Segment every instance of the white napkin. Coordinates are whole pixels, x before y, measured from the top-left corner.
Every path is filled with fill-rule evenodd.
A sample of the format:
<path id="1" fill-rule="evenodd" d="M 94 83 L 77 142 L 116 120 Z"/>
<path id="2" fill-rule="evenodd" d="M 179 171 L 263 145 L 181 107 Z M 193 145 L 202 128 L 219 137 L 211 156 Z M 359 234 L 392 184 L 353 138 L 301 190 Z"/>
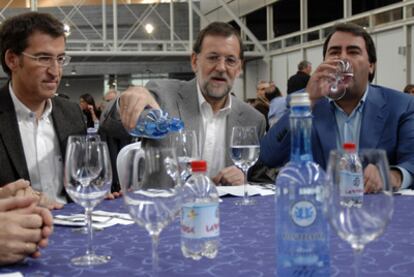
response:
<path id="1" fill-rule="evenodd" d="M 262 185 L 249 185 L 251 184 L 247 185 L 247 191 L 249 196 L 259 195 L 263 196 L 270 195 L 274 195 L 275 193 L 274 185 L 270 184 Z M 220 196 L 229 195 L 227 194 L 240 197 L 244 197 L 244 185 L 241 185 L 237 186 L 217 186 L 217 190 L 218 190 Z"/>
<path id="2" fill-rule="evenodd" d="M 125 225 L 129 225 L 134 223 L 134 222 L 128 213 L 119 213 L 96 210 L 98 211 L 93 211 L 92 216 L 92 226 L 98 229 L 102 229 L 113 226 L 118 224 Z M 84 214 L 73 214 L 69 215 L 54 215 L 54 224 L 57 225 L 80 227 L 87 225 L 84 220 Z"/>
<path id="3" fill-rule="evenodd" d="M 394 194 L 398 195 L 413 196 L 414 196 L 414 190 L 410 189 L 403 189 L 401 190 L 400 190 L 394 193 Z"/>
<path id="4" fill-rule="evenodd" d="M 10 273 L 0 273 L 0 277 L 24 277 L 22 273 L 18 272 L 14 272 Z"/>

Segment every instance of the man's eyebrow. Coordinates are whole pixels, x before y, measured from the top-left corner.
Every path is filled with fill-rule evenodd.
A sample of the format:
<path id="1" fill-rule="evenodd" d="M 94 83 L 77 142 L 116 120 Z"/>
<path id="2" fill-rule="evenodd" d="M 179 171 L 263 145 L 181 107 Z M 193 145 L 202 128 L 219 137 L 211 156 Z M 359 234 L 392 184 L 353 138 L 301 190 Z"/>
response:
<path id="1" fill-rule="evenodd" d="M 54 56 L 54 55 L 48 52 L 36 52 L 32 55 L 39 56 Z M 58 56 L 64 56 L 65 54 L 65 52 L 61 53 L 60 53 L 56 56 L 60 57 Z"/>
<path id="2" fill-rule="evenodd" d="M 350 46 L 346 46 L 346 50 L 361 50 L 361 47 L 357 45 L 348 45 Z M 342 46 L 332 46 L 330 47 L 329 47 L 327 51 L 336 50 L 341 50 L 342 48 Z"/>
<path id="3" fill-rule="evenodd" d="M 351 46 L 347 46 L 346 49 L 349 50 L 361 50 L 361 47 L 356 45 L 349 45 Z"/>

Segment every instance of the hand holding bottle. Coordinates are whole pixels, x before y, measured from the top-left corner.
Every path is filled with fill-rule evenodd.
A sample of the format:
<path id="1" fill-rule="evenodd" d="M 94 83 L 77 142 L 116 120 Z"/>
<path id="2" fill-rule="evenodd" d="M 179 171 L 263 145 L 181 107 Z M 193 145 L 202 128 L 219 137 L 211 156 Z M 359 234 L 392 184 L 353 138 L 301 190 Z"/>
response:
<path id="1" fill-rule="evenodd" d="M 137 122 L 139 117 L 142 112 L 146 107 L 150 107 L 155 109 L 159 109 L 160 107 L 156 100 L 146 88 L 142 87 L 129 87 L 126 91 L 121 94 L 119 101 L 119 111 L 121 120 L 124 127 L 128 130 L 135 128 Z"/>

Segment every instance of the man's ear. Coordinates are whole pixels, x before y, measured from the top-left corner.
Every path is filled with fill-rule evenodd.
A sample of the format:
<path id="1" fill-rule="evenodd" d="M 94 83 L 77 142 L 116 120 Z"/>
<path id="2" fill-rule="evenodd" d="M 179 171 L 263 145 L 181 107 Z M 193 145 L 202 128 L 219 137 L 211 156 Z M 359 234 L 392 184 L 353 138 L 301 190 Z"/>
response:
<path id="1" fill-rule="evenodd" d="M 12 71 L 18 66 L 19 66 L 19 56 L 13 52 L 9 49 L 7 49 L 5 55 L 5 62 L 9 69 Z"/>
<path id="2" fill-rule="evenodd" d="M 194 51 L 191 56 L 191 66 L 194 73 L 197 73 L 198 58 L 196 53 Z"/>

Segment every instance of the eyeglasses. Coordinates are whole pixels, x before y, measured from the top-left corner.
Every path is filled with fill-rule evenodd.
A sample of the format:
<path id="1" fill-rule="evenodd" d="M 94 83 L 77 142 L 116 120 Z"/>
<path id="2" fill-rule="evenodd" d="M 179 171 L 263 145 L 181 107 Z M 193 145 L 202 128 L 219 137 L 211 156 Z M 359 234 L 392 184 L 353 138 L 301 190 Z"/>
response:
<path id="1" fill-rule="evenodd" d="M 240 59 L 234 56 L 223 56 L 212 54 L 208 55 L 206 55 L 205 58 L 208 63 L 212 65 L 216 65 L 220 62 L 223 57 L 224 59 L 225 65 L 228 67 L 235 67 L 239 64 L 240 60 Z"/>
<path id="2" fill-rule="evenodd" d="M 57 57 L 44 55 L 35 56 L 24 52 L 22 52 L 23 55 L 32 59 L 36 61 L 40 64 L 44 66 L 50 67 L 50 66 L 54 65 L 54 61 L 57 61 L 58 65 L 61 67 L 67 66 L 69 63 L 71 59 L 71 57 L 66 55 L 62 55 Z"/>

